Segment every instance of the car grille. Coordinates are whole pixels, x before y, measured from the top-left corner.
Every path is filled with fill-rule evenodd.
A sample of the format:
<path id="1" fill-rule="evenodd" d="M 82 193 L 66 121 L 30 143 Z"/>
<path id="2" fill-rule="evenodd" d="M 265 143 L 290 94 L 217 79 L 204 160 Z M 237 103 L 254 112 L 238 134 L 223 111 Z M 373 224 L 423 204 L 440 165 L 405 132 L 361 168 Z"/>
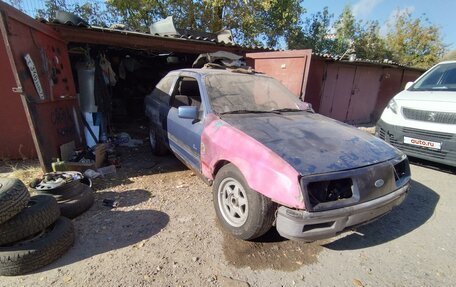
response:
<path id="1" fill-rule="evenodd" d="M 379 132 L 379 137 L 392 145 L 397 148 L 407 153 L 418 156 L 429 156 L 437 159 L 448 160 L 456 161 L 456 152 L 443 150 L 434 150 L 406 144 L 402 143 L 402 139 L 398 139 L 392 134 L 388 133 L 381 127 L 378 132 Z M 421 130 L 409 128 L 402 128 L 402 130 L 405 134 L 407 136 L 433 140 L 450 140 L 454 137 L 452 134 L 437 132 Z"/>
<path id="2" fill-rule="evenodd" d="M 447 124 L 456 124 L 456 113 L 446 112 L 438 112 L 430 111 L 418 110 L 407 108 L 403 108 L 402 111 L 405 118 L 420 121 L 440 123 Z"/>

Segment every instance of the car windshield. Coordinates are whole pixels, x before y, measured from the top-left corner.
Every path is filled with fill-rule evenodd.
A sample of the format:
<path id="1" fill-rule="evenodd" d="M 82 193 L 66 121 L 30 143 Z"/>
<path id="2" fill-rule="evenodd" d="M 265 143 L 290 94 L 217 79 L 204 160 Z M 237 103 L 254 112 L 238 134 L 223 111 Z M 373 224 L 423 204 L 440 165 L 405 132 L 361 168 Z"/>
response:
<path id="1" fill-rule="evenodd" d="M 210 74 L 205 77 L 205 81 L 209 98 L 211 103 L 212 109 L 216 114 L 239 113 L 285 112 L 292 112 L 306 110 L 306 104 L 300 100 L 278 81 L 272 78 L 260 75 L 232 73 L 233 74 Z"/>
<path id="2" fill-rule="evenodd" d="M 450 91 L 456 91 L 456 63 L 443 63 L 436 66 L 431 70 L 422 78 L 412 85 L 409 90 L 416 91 L 429 91 L 433 90 Z"/>

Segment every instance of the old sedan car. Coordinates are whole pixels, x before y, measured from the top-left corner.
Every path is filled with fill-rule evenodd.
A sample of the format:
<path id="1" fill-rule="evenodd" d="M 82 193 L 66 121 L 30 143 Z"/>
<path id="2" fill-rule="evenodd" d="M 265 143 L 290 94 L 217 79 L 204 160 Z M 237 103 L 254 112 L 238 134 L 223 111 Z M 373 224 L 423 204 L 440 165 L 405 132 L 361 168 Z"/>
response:
<path id="1" fill-rule="evenodd" d="M 150 121 L 150 142 L 153 152 L 158 155 L 165 153 L 168 148 L 185 164 L 213 186 L 213 201 L 217 216 L 222 225 L 235 236 L 241 239 L 250 240 L 261 236 L 274 225 L 282 236 L 291 239 L 310 241 L 334 236 L 346 229 L 375 219 L 385 214 L 403 201 L 409 188 L 410 176 L 409 164 L 405 155 L 385 142 L 357 129 L 313 112 L 309 105 L 301 101 L 276 80 L 265 75 L 217 69 L 202 68 L 172 71 L 159 82 L 155 89 L 146 99 L 146 113 Z"/>

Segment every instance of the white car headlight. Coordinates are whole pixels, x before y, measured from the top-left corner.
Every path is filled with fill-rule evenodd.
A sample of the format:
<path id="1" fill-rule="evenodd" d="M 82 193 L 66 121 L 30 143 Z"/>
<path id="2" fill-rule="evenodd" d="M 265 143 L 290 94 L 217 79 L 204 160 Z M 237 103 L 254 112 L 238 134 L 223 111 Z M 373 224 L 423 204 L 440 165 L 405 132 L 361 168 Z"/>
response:
<path id="1" fill-rule="evenodd" d="M 398 109 L 396 101 L 393 99 L 391 99 L 387 106 L 387 108 L 391 110 L 393 113 L 397 114 L 397 109 Z"/>

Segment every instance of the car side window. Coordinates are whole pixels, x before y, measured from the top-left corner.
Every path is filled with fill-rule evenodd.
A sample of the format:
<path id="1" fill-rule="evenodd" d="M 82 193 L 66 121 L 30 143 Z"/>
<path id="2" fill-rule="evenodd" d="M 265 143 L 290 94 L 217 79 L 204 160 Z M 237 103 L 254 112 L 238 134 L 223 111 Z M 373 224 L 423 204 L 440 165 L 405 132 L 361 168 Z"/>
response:
<path id="1" fill-rule="evenodd" d="M 180 77 L 176 83 L 171 97 L 171 101 L 170 106 L 177 108 L 180 106 L 194 106 L 198 107 L 199 117 L 201 118 L 203 114 L 203 109 L 199 87 L 198 82 L 195 78 L 191 77 Z"/>
<path id="2" fill-rule="evenodd" d="M 169 94 L 173 84 L 176 80 L 176 76 L 166 76 L 157 84 L 155 88 L 152 92 L 152 96 L 159 100 L 160 101 L 167 104 L 167 106 L 170 102 L 170 94 Z"/>

